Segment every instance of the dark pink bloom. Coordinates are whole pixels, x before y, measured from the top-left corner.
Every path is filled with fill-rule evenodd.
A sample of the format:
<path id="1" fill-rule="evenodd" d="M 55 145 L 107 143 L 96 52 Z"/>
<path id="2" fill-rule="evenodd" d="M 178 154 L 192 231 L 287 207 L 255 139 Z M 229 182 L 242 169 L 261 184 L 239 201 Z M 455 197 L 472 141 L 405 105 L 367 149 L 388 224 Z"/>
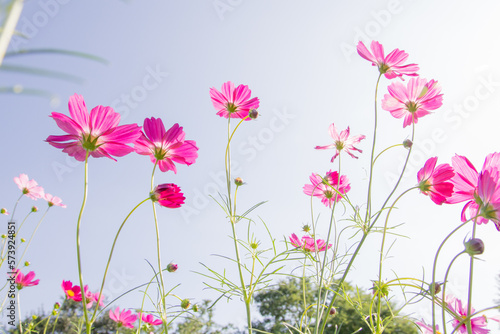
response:
<path id="1" fill-rule="evenodd" d="M 35 275 L 34 271 L 30 271 L 29 273 L 25 275 L 18 269 L 14 269 L 15 279 L 15 284 L 17 285 L 17 289 L 19 290 L 25 287 L 27 287 L 34 286 L 39 284 L 39 279 L 35 280 L 34 281 Z"/>
<path id="2" fill-rule="evenodd" d="M 118 323 L 118 327 L 124 326 L 122 327 L 133 328 L 134 328 L 133 324 L 137 319 L 137 315 L 133 315 L 131 310 L 126 310 L 128 311 L 122 310 L 121 312 L 118 306 L 114 311 L 112 310 L 109 311 L 109 315 L 110 319 Z"/>
<path id="3" fill-rule="evenodd" d="M 23 194 L 34 200 L 38 200 L 36 199 L 41 198 L 44 196 L 44 191 L 42 187 L 37 185 L 39 184 L 34 180 L 29 180 L 28 176 L 25 174 L 20 174 L 20 176 L 18 177 L 14 177 L 14 181 L 19 188 L 20 189 L 21 189 Z"/>
<path id="4" fill-rule="evenodd" d="M 65 204 L 62 204 L 62 200 L 58 197 L 57 196 L 53 196 L 50 194 L 46 193 L 44 197 L 44 199 L 48 202 L 48 206 L 51 207 L 55 205 L 55 206 L 59 206 L 63 208 L 67 208 Z"/>
<path id="5" fill-rule="evenodd" d="M 447 297 L 447 304 L 450 309 L 455 312 L 455 318 L 452 322 L 453 327 L 456 332 L 463 334 L 468 334 L 466 323 L 459 324 L 467 317 L 467 311 L 468 307 L 467 304 L 462 304 L 462 301 L 454 297 Z M 487 324 L 487 318 L 484 316 L 479 316 L 471 319 L 471 328 L 473 334 L 486 334 L 490 332 L 490 330 L 486 328 Z M 471 307 L 471 314 L 476 311 Z"/>
<path id="6" fill-rule="evenodd" d="M 50 136 L 45 140 L 54 147 L 62 149 L 64 153 L 74 157 L 79 161 L 85 161 L 86 151 L 89 151 L 90 156 L 97 158 L 102 157 L 107 157 L 116 161 L 113 156 L 121 157 L 133 151 L 133 148 L 127 145 L 136 141 L 141 134 L 140 127 L 135 124 L 124 125 L 118 126 L 121 117 L 119 113 L 114 112 L 112 108 L 99 105 L 91 110 L 89 114 L 82 96 L 75 94 L 69 99 L 68 107 L 71 118 L 61 113 L 53 112 L 51 116 L 62 130 L 68 133 L 68 135 Z"/>
<path id="7" fill-rule="evenodd" d="M 80 286 L 75 285 L 70 281 L 64 281 L 63 279 L 62 284 L 62 288 L 66 295 L 67 299 L 71 299 L 78 302 L 82 301 L 81 289 Z"/>
<path id="8" fill-rule="evenodd" d="M 304 185 L 303 190 L 306 195 L 313 196 L 320 198 L 323 204 L 331 208 L 333 202 L 338 202 L 343 198 L 340 194 L 344 195 L 350 190 L 350 186 L 348 178 L 344 175 L 340 176 L 340 181 L 338 172 L 329 170 L 323 180 L 318 174 L 313 173 L 310 177 L 311 184 Z"/>
<path id="9" fill-rule="evenodd" d="M 156 187 L 151 195 L 151 199 L 156 202 L 156 201 L 162 206 L 170 208 L 177 208 L 184 204 L 185 197 L 183 195 L 180 188 L 176 185 L 171 183 L 169 184 L 161 184 Z"/>
<path id="10" fill-rule="evenodd" d="M 167 132 L 161 119 L 152 118 L 144 120 L 144 132 L 136 142 L 134 148 L 136 153 L 143 155 L 149 155 L 152 162 L 157 163 L 161 171 L 165 172 L 171 169 L 175 174 L 177 170 L 174 162 L 189 165 L 195 162 L 198 156 L 196 142 L 192 140 L 185 140 L 185 134 L 182 127 L 175 123 Z"/>
<path id="11" fill-rule="evenodd" d="M 394 50 L 386 56 L 384 56 L 384 50 L 382 45 L 376 41 L 372 41 L 370 46 L 372 53 L 367 49 L 364 44 L 360 41 L 357 46 L 358 54 L 363 58 L 371 62 L 373 66 L 377 66 L 381 74 L 384 74 L 387 79 L 392 79 L 396 77 L 402 77 L 403 75 L 412 76 L 417 76 L 417 72 L 420 68 L 415 64 L 404 65 L 404 63 L 408 57 L 408 54 L 398 49 Z"/>
<path id="12" fill-rule="evenodd" d="M 155 319 L 153 315 L 149 314 L 148 315 L 144 314 L 141 314 L 141 317 L 142 321 L 150 325 L 155 326 L 161 325 L 164 322 L 160 319 Z"/>
<path id="13" fill-rule="evenodd" d="M 436 167 L 437 157 L 434 157 L 427 160 L 423 168 L 418 171 L 417 178 L 419 183 L 418 187 L 422 193 L 429 196 L 434 203 L 440 205 L 446 202 L 453 194 L 453 184 L 451 183 L 451 179 L 454 175 L 453 168 L 448 164 L 441 164 Z"/>
<path id="14" fill-rule="evenodd" d="M 303 249 L 304 250 L 313 252 L 317 251 L 319 252 L 324 251 L 327 249 L 325 241 L 321 239 L 317 239 L 315 244 L 314 238 L 313 238 L 309 236 L 304 236 L 300 239 L 294 234 L 292 234 L 289 238 L 291 243 L 294 247 Z M 331 248 L 332 244 L 328 244 L 328 249 Z"/>
<path id="15" fill-rule="evenodd" d="M 350 129 L 349 126 L 346 130 L 342 130 L 339 135 L 333 122 L 329 128 L 330 135 L 333 139 L 335 143 L 325 146 L 316 146 L 315 149 L 321 149 L 319 150 L 330 149 L 336 149 L 336 152 L 330 161 L 333 162 L 338 155 L 339 155 L 341 151 L 345 151 L 347 153 L 352 157 L 357 159 L 357 157 L 350 151 L 355 150 L 361 153 L 363 151 L 353 146 L 361 142 L 361 140 L 365 139 L 365 135 L 358 135 L 349 137 L 350 133 Z"/>
<path id="16" fill-rule="evenodd" d="M 409 79 L 407 86 L 400 82 L 393 82 L 388 88 L 389 94 L 385 95 L 382 101 L 382 108 L 390 112 L 393 117 L 398 118 L 404 118 L 403 128 L 413 123 L 417 123 L 419 118 L 429 114 L 431 110 L 439 108 L 442 104 L 442 99 L 441 89 L 437 82 L 433 80 L 427 81 L 418 77 Z"/>
<path id="17" fill-rule="evenodd" d="M 423 334 L 432 334 L 434 333 L 432 327 L 432 325 L 428 325 L 423 322 L 423 319 L 422 322 L 417 321 L 415 322 L 419 327 L 422 333 Z M 435 328 L 436 330 L 436 334 L 441 334 L 440 330 L 439 332 L 439 327 L 437 324 Z"/>
<path id="18" fill-rule="evenodd" d="M 257 97 L 251 98 L 251 90 L 245 85 L 240 85 L 235 88 L 233 82 L 229 81 L 222 85 L 221 93 L 215 88 L 210 88 L 210 94 L 213 105 L 217 111 L 217 115 L 226 118 L 238 118 L 242 119 L 249 115 L 249 110 L 259 108 L 259 100 Z M 247 118 L 246 121 L 251 120 L 251 118 Z"/>

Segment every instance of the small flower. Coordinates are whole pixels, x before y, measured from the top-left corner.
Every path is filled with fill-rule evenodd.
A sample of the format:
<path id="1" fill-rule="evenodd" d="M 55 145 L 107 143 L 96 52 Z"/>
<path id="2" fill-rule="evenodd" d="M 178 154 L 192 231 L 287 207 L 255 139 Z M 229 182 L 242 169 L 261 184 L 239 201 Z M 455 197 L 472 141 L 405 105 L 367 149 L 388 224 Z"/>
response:
<path id="1" fill-rule="evenodd" d="M 180 188 L 177 185 L 169 183 L 171 184 L 161 184 L 156 187 L 153 192 L 150 196 L 152 201 L 157 202 L 162 206 L 170 208 L 179 208 L 184 202 L 185 198 L 182 193 Z"/>
<path id="2" fill-rule="evenodd" d="M 465 242 L 464 241 L 465 251 L 465 252 L 472 256 L 475 255 L 479 255 L 483 253 L 484 251 L 484 244 L 482 240 L 478 238 L 472 238 Z"/>
<path id="3" fill-rule="evenodd" d="M 198 156 L 196 142 L 192 140 L 185 140 L 185 134 L 182 128 L 176 122 L 167 132 L 161 119 L 152 117 L 144 119 L 144 127 L 140 137 L 135 143 L 134 148 L 136 153 L 143 155 L 149 155 L 152 163 L 157 163 L 161 171 L 164 172 L 171 170 L 176 174 L 177 170 L 174 162 L 187 165 L 193 164 L 196 160 Z"/>
<path id="4" fill-rule="evenodd" d="M 190 303 L 189 299 L 183 299 L 181 302 L 181 307 L 184 309 L 188 309 L 191 304 Z"/>
<path id="5" fill-rule="evenodd" d="M 309 236 L 304 236 L 300 239 L 294 234 L 292 234 L 289 238 L 292 245 L 297 248 L 300 248 L 306 251 L 316 252 L 317 251 L 319 252 L 324 251 L 327 249 L 325 241 L 321 239 L 317 239 L 315 244 L 315 239 Z M 328 244 L 328 249 L 331 248 L 332 244 Z"/>
<path id="6" fill-rule="evenodd" d="M 168 272 L 174 273 L 173 272 L 177 271 L 178 267 L 178 265 L 173 263 L 169 263 L 166 268 Z"/>
<path id="7" fill-rule="evenodd" d="M 238 118 L 243 119 L 248 116 L 251 109 L 257 109 L 259 106 L 259 101 L 258 97 L 250 98 L 251 94 L 251 90 L 245 85 L 240 85 L 234 89 L 234 85 L 230 80 L 222 85 L 221 92 L 214 88 L 209 89 L 213 105 L 218 112 L 217 113 L 220 117 L 229 118 Z M 250 117 L 245 120 L 251 120 Z"/>
<path id="8" fill-rule="evenodd" d="M 441 89 L 437 82 L 433 80 L 428 81 L 419 77 L 410 79 L 406 87 L 400 82 L 393 82 L 388 88 L 389 94 L 384 95 L 382 102 L 382 109 L 390 112 L 393 117 L 398 118 L 404 117 L 403 128 L 413 123 L 418 123 L 418 119 L 431 113 L 429 112 L 442 106 L 442 99 Z"/>
<path id="9" fill-rule="evenodd" d="M 18 177 L 14 177 L 14 181 L 20 189 L 21 189 L 23 194 L 34 200 L 38 200 L 36 199 L 41 198 L 44 196 L 44 191 L 42 187 L 38 186 L 38 183 L 34 180 L 29 180 L 28 176 L 25 174 L 20 174 L 20 176 Z"/>
<path id="10" fill-rule="evenodd" d="M 238 177 L 234 179 L 234 183 L 238 186 L 242 186 L 244 184 L 243 180 L 239 177 Z"/>
<path id="11" fill-rule="evenodd" d="M 17 285 L 17 289 L 20 290 L 25 287 L 27 287 L 34 286 L 39 284 L 39 279 L 35 280 L 34 281 L 35 275 L 34 271 L 30 271 L 28 274 L 24 275 L 19 269 L 15 269 L 13 272 L 15 273 L 15 282 Z"/>
<path id="12" fill-rule="evenodd" d="M 340 179 L 338 172 L 329 170 L 324 178 L 322 178 L 318 175 L 313 173 L 310 177 L 311 184 L 304 185 L 303 190 L 306 195 L 313 196 L 320 198 L 323 204 L 331 208 L 333 202 L 338 202 L 343 198 L 340 194 L 344 195 L 350 190 L 350 186 L 348 178 L 344 175 L 340 176 Z"/>
<path id="13" fill-rule="evenodd" d="M 423 168 L 418 171 L 417 178 L 419 182 L 418 187 L 423 194 L 429 196 L 434 203 L 440 205 L 446 202 L 453 194 L 453 183 L 451 183 L 451 179 L 455 174 L 452 167 L 447 164 L 441 164 L 436 167 L 437 157 L 434 157 L 427 160 Z"/>
<path id="14" fill-rule="evenodd" d="M 468 333 L 466 324 L 462 321 L 467 318 L 468 306 L 467 304 L 462 304 L 462 301 L 454 297 L 448 297 L 446 303 L 447 301 L 448 306 L 455 314 L 455 318 L 452 322 L 452 325 L 455 331 L 459 333 L 464 334 Z M 491 332 L 487 328 L 487 321 L 485 316 L 479 316 L 474 318 L 470 319 L 472 332 L 474 334 L 485 334 Z M 471 315 L 475 312 L 474 308 L 471 308 Z"/>
<path id="15" fill-rule="evenodd" d="M 385 57 L 383 47 L 378 41 L 372 41 L 370 47 L 373 53 L 370 53 L 364 44 L 360 41 L 357 46 L 358 54 L 363 58 L 371 62 L 373 66 L 377 66 L 381 74 L 384 74 L 387 79 L 392 79 L 396 77 L 401 77 L 404 75 L 411 76 L 415 76 L 419 75 L 416 73 L 419 69 L 418 65 L 412 64 L 402 65 L 408 57 L 408 54 L 398 49 L 394 50 Z"/>
<path id="16" fill-rule="evenodd" d="M 422 319 L 422 322 L 415 322 L 419 327 L 422 333 L 423 334 L 433 334 L 434 332 L 432 328 L 432 326 L 425 324 Z M 434 333 L 438 334 L 442 334 L 443 333 L 439 331 L 439 327 L 437 324 L 435 328 L 436 332 Z"/>
<path id="17" fill-rule="evenodd" d="M 9 215 L 9 213 L 6 208 L 1 208 L 0 210 L 0 214 Z"/>
<path id="18" fill-rule="evenodd" d="M 74 285 L 73 287 L 73 283 L 70 281 L 64 281 L 63 279 L 62 284 L 62 288 L 66 295 L 67 299 L 71 299 L 77 302 L 83 301 L 82 300 L 81 290 L 80 286 Z"/>
<path id="19" fill-rule="evenodd" d="M 122 310 L 121 312 L 118 306 L 114 311 L 112 310 L 109 311 L 109 316 L 111 320 L 115 321 L 118 325 L 118 327 L 121 327 L 134 328 L 133 324 L 137 319 L 137 315 L 133 315 L 131 310 L 126 310 L 128 311 Z"/>
<path id="20" fill-rule="evenodd" d="M 34 212 L 38 212 L 38 207 L 37 206 L 33 206 L 32 205 L 31 212 L 36 213 Z"/>
<path id="21" fill-rule="evenodd" d="M 75 94 L 70 97 L 68 105 L 71 118 L 61 113 L 54 112 L 50 115 L 61 129 L 69 134 L 65 135 L 51 135 L 45 140 L 51 145 L 62 150 L 79 161 L 84 161 L 88 150 L 89 155 L 95 158 L 106 157 L 116 161 L 113 156 L 121 157 L 132 152 L 133 148 L 127 145 L 136 141 L 141 134 L 140 127 L 136 124 L 123 125 L 118 126 L 121 116 L 111 108 L 99 105 L 91 110 L 90 115 L 81 95 Z"/>
<path id="22" fill-rule="evenodd" d="M 361 142 L 361 140 L 365 139 L 365 135 L 358 135 L 349 137 L 350 133 L 350 129 L 348 126 L 346 130 L 342 130 L 339 134 L 333 122 L 329 128 L 330 135 L 333 139 L 334 143 L 329 145 L 323 146 L 316 146 L 315 149 L 323 150 L 326 149 L 336 149 L 336 152 L 330 161 L 333 162 L 337 156 L 339 156 L 340 152 L 344 151 L 349 154 L 353 158 L 359 158 L 350 152 L 355 150 L 361 153 L 363 151 L 353 146 Z"/>
<path id="23" fill-rule="evenodd" d="M 58 197 L 57 196 L 53 196 L 50 194 L 46 193 L 44 197 L 44 198 L 47 202 L 49 207 L 55 206 L 59 206 L 63 208 L 67 208 L 65 204 L 62 204 L 62 200 Z"/>
<path id="24" fill-rule="evenodd" d="M 142 321 L 150 325 L 155 326 L 161 325 L 164 322 L 160 319 L 155 319 L 153 315 L 149 314 L 148 315 L 144 314 L 141 313 L 141 317 Z"/>

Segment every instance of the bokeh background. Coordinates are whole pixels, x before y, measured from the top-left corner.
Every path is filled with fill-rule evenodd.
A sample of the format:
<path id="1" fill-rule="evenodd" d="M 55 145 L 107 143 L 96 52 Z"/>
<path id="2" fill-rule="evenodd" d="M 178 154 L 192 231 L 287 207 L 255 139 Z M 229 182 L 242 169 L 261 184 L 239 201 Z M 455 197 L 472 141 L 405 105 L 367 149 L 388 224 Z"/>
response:
<path id="1" fill-rule="evenodd" d="M 362 207 L 366 200 L 369 155 L 373 133 L 373 101 L 377 70 L 356 54 L 356 42 L 376 40 L 383 44 L 387 53 L 397 47 L 409 53 L 409 62 L 419 64 L 421 77 L 440 81 L 445 104 L 432 115 L 422 118 L 417 125 L 414 151 L 400 192 L 416 184 L 416 173 L 430 156 L 439 156 L 439 162 L 449 162 L 454 154 L 466 155 L 480 170 L 486 154 L 500 150 L 498 136 L 500 86 L 498 2 L 385 0 L 381 1 L 260 1 L 238 0 L 158 1 L 41 0 L 27 1 L 17 28 L 22 35 L 13 37 L 9 51 L 40 48 L 54 48 L 83 52 L 105 59 L 106 63 L 65 55 L 42 54 L 7 57 L 5 65 L 33 67 L 62 73 L 49 76 L 31 75 L 1 68 L 0 86 L 26 92 L 30 89 L 45 91 L 42 95 L 3 93 L 0 100 L 1 122 L 0 206 L 11 209 L 20 193 L 12 179 L 24 172 L 37 181 L 49 193 L 61 197 L 68 208 L 52 207 L 42 224 L 25 258 L 40 280 L 40 286 L 22 290 L 22 308 L 24 315 L 41 308 L 48 310 L 62 298 L 61 280 L 78 281 L 75 244 L 76 221 L 83 194 L 83 165 L 44 142 L 48 135 L 63 133 L 48 115 L 54 111 L 67 114 L 67 100 L 74 92 L 83 95 L 89 109 L 97 105 L 109 105 L 122 114 L 122 123 L 142 123 L 145 117 L 161 117 L 168 128 L 176 122 L 185 128 L 186 138 L 197 141 L 200 156 L 194 165 L 178 167 L 178 173 L 156 173 L 156 183 L 173 182 L 180 185 L 187 198 L 185 206 L 176 210 L 159 208 L 163 263 L 176 262 L 181 269 L 167 276 L 168 286 L 180 284 L 175 293 L 194 302 L 218 298 L 218 294 L 204 288 L 203 265 L 235 273 L 235 265 L 211 254 L 233 256 L 230 227 L 220 207 L 210 198 L 224 192 L 224 152 L 227 134 L 226 121 L 215 115 L 209 96 L 209 87 L 220 88 L 225 81 L 249 85 L 253 95 L 261 99 L 259 119 L 242 125 L 234 138 L 233 155 L 234 176 L 241 176 L 247 184 L 239 192 L 239 208 L 247 208 L 260 201 L 269 201 L 251 214 L 257 221 L 264 220 L 277 241 L 300 231 L 302 225 L 311 223 L 310 199 L 301 191 L 311 173 L 322 173 L 339 166 L 329 163 L 334 151 L 315 151 L 313 146 L 329 144 L 328 126 L 334 121 L 340 130 L 350 126 L 352 134 L 364 134 L 368 137 L 358 146 L 364 150 L 358 160 L 342 155 L 342 171 L 351 181 L 350 199 Z M 89 165 L 89 198 L 83 220 L 82 237 L 84 280 L 93 290 L 98 290 L 114 234 L 129 210 L 148 195 L 152 164 L 147 157 L 131 154 L 115 162 L 108 159 L 92 159 Z M 439 207 L 415 191 L 401 200 L 391 222 L 405 238 L 399 238 L 391 248 L 384 270 L 384 279 L 411 276 L 430 280 L 433 257 L 441 240 L 460 222 L 461 205 Z M 149 280 L 153 274 L 147 262 L 155 263 L 156 253 L 153 217 L 150 205 L 144 205 L 133 215 L 121 234 L 111 266 L 105 293 L 111 299 Z M 474 307 L 478 309 L 492 306 L 498 298 L 500 235 L 492 223 L 477 228 L 477 235 L 485 241 L 486 251 L 476 263 Z M 377 161 L 374 189 L 374 200 L 379 206 L 393 185 L 406 153 L 403 148 L 392 150 Z M 380 235 L 374 234 L 367 242 L 347 280 L 368 289 L 376 278 Z M 381 109 L 379 121 L 377 152 L 410 137 L 410 130 Z M 222 300 L 216 305 L 215 320 L 221 323 L 232 322 L 243 327 L 245 314 L 243 302 Z M 465 299 L 469 264 L 465 256 L 453 266 L 449 288 L 457 297 Z M 29 217 L 23 237 L 28 237 L 45 210 L 46 202 L 22 199 L 16 217 L 19 221 L 34 203 L 41 211 Z M 462 242 L 470 232 L 470 228 L 448 242 L 439 265 L 440 278 L 452 257 L 463 249 Z M 319 215 L 318 236 L 325 237 L 328 211 L 320 202 L 313 202 L 314 216 Z M 126 308 L 139 308 L 142 295 L 136 291 L 123 296 L 116 304 Z M 415 318 L 429 317 L 428 305 L 424 303 L 406 309 Z M 255 232 L 263 247 L 269 244 L 260 224 Z M 382 79 L 378 98 L 385 94 L 389 80 Z M 292 264 L 284 271 L 291 271 L 298 264 Z"/>

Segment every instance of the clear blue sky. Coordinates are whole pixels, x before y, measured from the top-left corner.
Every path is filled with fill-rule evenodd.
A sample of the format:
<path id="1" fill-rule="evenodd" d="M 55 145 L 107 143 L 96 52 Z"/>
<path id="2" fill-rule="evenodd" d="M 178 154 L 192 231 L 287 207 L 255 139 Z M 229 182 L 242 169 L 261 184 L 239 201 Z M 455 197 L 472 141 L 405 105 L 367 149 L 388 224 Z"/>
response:
<path id="1" fill-rule="evenodd" d="M 87 106 L 110 105 L 122 114 L 123 123 L 142 123 L 145 117 L 161 117 L 168 127 L 177 121 L 185 130 L 187 139 L 197 140 L 200 158 L 192 167 L 180 166 L 177 173 L 157 173 L 156 182 L 174 182 L 181 186 L 187 198 L 184 208 L 177 210 L 160 209 L 163 262 L 177 261 L 181 269 L 169 277 L 169 284 L 182 283 L 176 294 L 196 301 L 217 296 L 203 288 L 203 278 L 192 271 L 202 271 L 200 261 L 214 268 L 233 267 L 210 254 L 232 255 L 230 228 L 220 208 L 209 197 L 223 190 L 226 121 L 216 116 L 208 94 L 210 86 L 218 88 L 227 80 L 246 85 L 261 99 L 260 119 L 243 125 L 234 140 L 233 155 L 239 174 L 247 183 L 239 195 L 242 209 L 262 200 L 269 201 L 253 215 L 264 219 L 277 239 L 297 231 L 310 220 L 309 199 L 301 191 L 311 172 L 323 173 L 334 167 L 329 161 L 333 152 L 313 150 L 313 146 L 329 144 L 328 126 L 334 121 L 340 130 L 350 125 L 353 134 L 365 134 L 368 138 L 359 145 L 364 152 L 357 161 L 344 155 L 342 169 L 352 182 L 351 199 L 362 206 L 365 200 L 368 161 L 372 135 L 372 106 L 377 70 L 356 54 L 355 47 L 359 38 L 367 43 L 374 38 L 383 44 L 387 52 L 399 47 L 410 54 L 409 61 L 419 63 L 421 76 L 441 82 L 445 103 L 435 114 L 421 119 L 417 127 L 415 155 L 401 191 L 415 184 L 417 172 L 427 158 L 438 155 L 446 163 L 456 153 L 467 156 L 480 169 L 486 154 L 500 150 L 497 129 L 500 100 L 500 66 L 498 62 L 499 5 L 494 1 L 445 1 L 441 2 L 402 0 L 341 2 L 219 0 L 197 1 L 98 1 L 43 0 L 27 2 L 17 29 L 30 39 L 15 37 L 10 48 L 58 48 L 89 53 L 107 59 L 108 65 L 61 55 L 27 55 L 5 60 L 6 64 L 39 67 L 83 78 L 81 83 L 3 71 L 1 86 L 18 84 L 51 92 L 53 98 L 3 94 L 0 103 L 3 123 L 0 135 L 2 157 L 0 184 L 0 206 L 11 209 L 19 193 L 11 178 L 25 172 L 49 192 L 62 198 L 68 209 L 51 208 L 26 256 L 40 279 L 40 286 L 22 291 L 23 312 L 49 307 L 62 297 L 61 280 L 77 280 L 75 241 L 76 220 L 83 192 L 83 165 L 44 142 L 46 136 L 63 133 L 48 115 L 53 111 L 67 113 L 67 99 L 76 92 L 84 96 Z M 147 157 L 132 154 L 114 162 L 108 159 L 93 159 L 90 164 L 89 199 L 82 226 L 84 280 L 97 290 L 115 231 L 129 210 L 148 195 L 152 165 Z M 399 276 L 429 277 L 433 255 L 440 241 L 459 221 L 461 206 L 436 207 L 427 197 L 414 193 L 400 203 L 401 210 L 394 215 L 393 224 L 406 223 L 397 231 L 409 237 L 396 242 L 387 263 L 385 277 L 393 277 L 389 268 L 396 268 Z M 145 205 L 127 223 L 112 262 L 107 294 L 115 296 L 146 281 L 152 275 L 146 260 L 155 262 L 154 227 L 150 205 Z M 477 229 L 486 244 L 486 252 L 477 263 L 475 308 L 488 307 L 499 293 L 495 277 L 499 273 L 500 235 L 491 223 Z M 371 238 L 348 279 L 368 288 L 377 274 L 375 253 L 379 246 L 379 236 Z M 381 110 L 378 151 L 411 135 L 401 122 Z M 391 179 L 401 164 L 400 151 L 382 158 L 374 187 L 381 198 L 390 190 Z M 216 310 L 217 321 L 243 323 L 244 305 L 220 303 Z M 464 298 L 466 279 L 463 262 L 456 265 L 449 289 Z M 123 307 L 138 308 L 141 295 L 132 293 L 118 304 Z M 463 233 L 446 250 L 449 259 L 462 249 Z M 17 218 L 33 204 L 23 199 Z M 328 211 L 317 202 L 314 210 L 326 218 Z M 419 317 L 429 314 L 424 306 L 413 309 Z M 384 79 L 378 92 L 381 99 L 388 81 Z M 38 221 L 32 217 L 27 223 L 32 229 Z"/>

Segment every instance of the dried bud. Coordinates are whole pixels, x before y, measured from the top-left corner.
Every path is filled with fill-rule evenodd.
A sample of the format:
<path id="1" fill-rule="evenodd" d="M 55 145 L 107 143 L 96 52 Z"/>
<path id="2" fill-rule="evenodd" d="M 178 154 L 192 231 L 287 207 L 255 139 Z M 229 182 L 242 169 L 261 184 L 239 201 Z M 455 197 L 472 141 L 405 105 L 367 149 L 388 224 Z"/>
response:
<path id="1" fill-rule="evenodd" d="M 238 186 L 242 186 L 244 184 L 243 180 L 239 177 L 238 177 L 234 179 L 234 183 Z"/>
<path id="2" fill-rule="evenodd" d="M 329 312 L 330 315 L 332 316 L 336 314 L 337 312 L 335 308 L 336 307 L 332 307 Z"/>
<path id="3" fill-rule="evenodd" d="M 190 305 L 190 303 L 189 299 L 185 299 L 181 301 L 181 307 L 184 309 L 188 309 Z"/>
<path id="4" fill-rule="evenodd" d="M 403 146 L 408 149 L 412 147 L 413 143 L 410 139 L 407 139 L 403 141 Z"/>
<path id="5" fill-rule="evenodd" d="M 178 269 L 178 265 L 173 263 L 169 263 L 166 268 L 168 272 L 174 273 L 172 272 L 174 272 Z"/>
<path id="6" fill-rule="evenodd" d="M 251 119 L 256 119 L 259 115 L 258 111 L 256 109 L 252 109 L 248 112 L 250 113 L 248 114 Z"/>
<path id="7" fill-rule="evenodd" d="M 31 209 L 31 212 L 37 212 L 38 210 L 39 209 L 35 206 L 34 205 Z"/>
<path id="8" fill-rule="evenodd" d="M 477 238 L 474 238 L 470 239 L 466 242 L 464 242 L 465 250 L 465 252 L 472 256 L 482 254 L 484 251 L 484 244 L 482 240 Z"/>

